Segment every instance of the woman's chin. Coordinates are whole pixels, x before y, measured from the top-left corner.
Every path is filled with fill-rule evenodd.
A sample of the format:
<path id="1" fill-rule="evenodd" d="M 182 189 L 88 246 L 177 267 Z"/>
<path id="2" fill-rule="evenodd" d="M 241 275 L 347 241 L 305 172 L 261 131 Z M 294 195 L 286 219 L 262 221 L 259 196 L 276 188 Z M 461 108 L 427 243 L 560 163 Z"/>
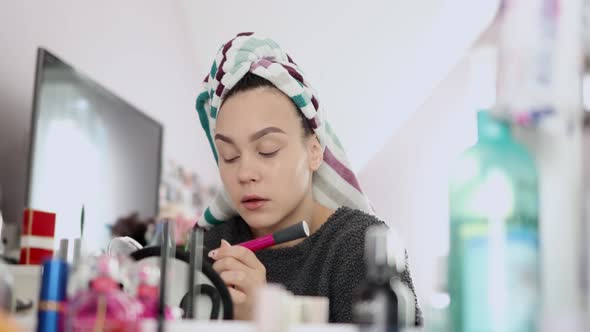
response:
<path id="1" fill-rule="evenodd" d="M 277 222 L 276 218 L 273 218 L 270 214 L 266 213 L 252 213 L 247 211 L 244 213 L 240 213 L 242 217 L 249 227 L 253 229 L 265 229 L 272 228 Z"/>

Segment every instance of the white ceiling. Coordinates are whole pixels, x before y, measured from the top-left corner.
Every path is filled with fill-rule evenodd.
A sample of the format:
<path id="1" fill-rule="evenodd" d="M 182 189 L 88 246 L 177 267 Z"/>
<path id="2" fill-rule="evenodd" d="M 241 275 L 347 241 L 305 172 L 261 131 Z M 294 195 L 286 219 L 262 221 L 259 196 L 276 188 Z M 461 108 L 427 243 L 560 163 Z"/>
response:
<path id="1" fill-rule="evenodd" d="M 187 23 L 197 69 L 202 75 L 195 79 L 195 85 L 205 76 L 220 45 L 241 31 L 253 31 L 266 34 L 282 45 L 305 71 L 318 92 L 320 100 L 327 109 L 332 124 L 346 146 L 354 169 L 359 171 L 383 146 L 428 97 L 433 89 L 451 70 L 494 17 L 499 0 L 411 0 L 319 1 L 315 0 L 285 1 L 262 0 L 246 1 L 241 0 L 205 1 L 184 0 L 180 3 Z"/>

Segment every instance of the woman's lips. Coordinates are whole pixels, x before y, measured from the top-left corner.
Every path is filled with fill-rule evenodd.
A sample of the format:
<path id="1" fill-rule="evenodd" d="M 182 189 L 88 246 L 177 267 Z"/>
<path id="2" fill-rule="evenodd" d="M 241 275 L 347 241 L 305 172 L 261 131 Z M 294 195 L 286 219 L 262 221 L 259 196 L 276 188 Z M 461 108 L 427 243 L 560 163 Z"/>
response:
<path id="1" fill-rule="evenodd" d="M 247 209 L 253 211 L 258 209 L 262 207 L 268 200 L 260 199 L 256 199 L 254 200 L 250 200 L 242 202 L 242 205 Z"/>
<path id="2" fill-rule="evenodd" d="M 259 196 L 253 195 L 247 195 L 242 198 L 241 203 L 245 208 L 252 211 L 258 209 L 264 205 L 268 200 Z"/>

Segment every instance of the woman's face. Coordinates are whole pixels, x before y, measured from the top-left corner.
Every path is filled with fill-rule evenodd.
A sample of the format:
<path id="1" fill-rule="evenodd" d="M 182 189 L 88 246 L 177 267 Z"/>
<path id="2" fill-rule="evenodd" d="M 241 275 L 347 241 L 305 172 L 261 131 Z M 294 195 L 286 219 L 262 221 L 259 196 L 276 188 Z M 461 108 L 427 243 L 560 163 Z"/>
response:
<path id="1" fill-rule="evenodd" d="M 215 142 L 219 155 L 219 169 L 223 184 L 238 212 L 251 228 L 258 229 L 270 228 L 297 211 L 305 197 L 310 194 L 312 172 L 320 166 L 322 155 L 321 147 L 315 137 L 303 138 L 303 131 L 297 109 L 288 97 L 276 89 L 264 87 L 238 93 L 225 101 L 221 108 L 217 118 Z"/>

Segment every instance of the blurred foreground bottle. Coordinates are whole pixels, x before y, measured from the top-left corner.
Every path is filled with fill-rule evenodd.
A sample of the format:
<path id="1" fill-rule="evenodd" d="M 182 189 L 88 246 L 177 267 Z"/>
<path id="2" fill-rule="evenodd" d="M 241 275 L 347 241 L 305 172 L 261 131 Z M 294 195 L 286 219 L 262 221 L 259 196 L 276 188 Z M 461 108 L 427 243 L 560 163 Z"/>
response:
<path id="1" fill-rule="evenodd" d="M 394 258 L 391 252 L 389 243 L 388 230 L 384 227 L 375 226 L 368 229 L 366 234 L 365 249 L 365 261 L 367 268 L 367 273 L 365 282 L 361 285 L 357 291 L 356 300 L 353 306 L 353 321 L 359 325 L 359 331 L 366 332 L 398 332 L 400 324 L 399 319 L 398 305 L 399 300 L 397 295 L 392 287 L 392 279 L 396 273 Z"/>
<path id="2" fill-rule="evenodd" d="M 478 143 L 463 153 L 453 174 L 450 185 L 450 227 L 449 288 L 451 299 L 451 324 L 453 332 L 498 332 L 521 332 L 536 331 L 538 313 L 540 308 L 538 202 L 537 173 L 534 163 L 527 150 L 512 137 L 509 125 L 495 118 L 485 111 L 480 111 L 477 116 L 478 132 Z"/>

